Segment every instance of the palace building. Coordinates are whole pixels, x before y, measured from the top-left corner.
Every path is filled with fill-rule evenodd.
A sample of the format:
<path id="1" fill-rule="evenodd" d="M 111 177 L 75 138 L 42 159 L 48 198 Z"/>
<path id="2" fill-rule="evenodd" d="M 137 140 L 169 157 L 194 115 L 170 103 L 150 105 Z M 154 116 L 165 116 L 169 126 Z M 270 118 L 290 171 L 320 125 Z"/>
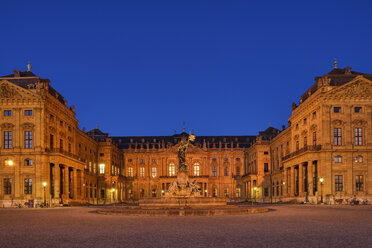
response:
<path id="1" fill-rule="evenodd" d="M 288 120 L 288 127 L 283 126 L 281 130 L 270 127 L 256 135 L 244 136 L 200 136 L 188 147 L 187 162 L 191 179 L 200 185 L 200 197 L 226 197 L 232 200 L 244 200 L 262 202 L 324 202 L 331 203 L 355 199 L 372 201 L 372 75 L 352 71 L 350 67 L 338 69 L 336 64 L 334 69 L 324 76 L 315 78 L 315 83 L 302 95 L 298 104 L 292 103 L 292 114 Z M 108 204 L 154 197 L 163 197 L 171 183 L 176 180 L 177 166 L 177 148 L 181 139 L 188 135 L 185 131 L 168 136 L 152 136 L 112 137 L 97 128 L 87 132 L 79 128 L 74 106 L 68 106 L 66 99 L 52 87 L 49 80 L 35 75 L 29 66 L 26 72 L 15 70 L 13 74 L 0 77 L 0 206 L 6 207 L 22 205 L 26 203 L 55 205 L 64 204 Z"/>

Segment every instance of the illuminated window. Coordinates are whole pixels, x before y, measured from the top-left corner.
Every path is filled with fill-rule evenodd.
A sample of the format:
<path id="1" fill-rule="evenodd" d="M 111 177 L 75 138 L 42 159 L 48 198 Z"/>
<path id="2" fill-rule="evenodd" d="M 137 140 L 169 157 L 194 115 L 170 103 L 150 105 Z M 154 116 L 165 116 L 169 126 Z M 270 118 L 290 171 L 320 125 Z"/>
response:
<path id="1" fill-rule="evenodd" d="M 154 179 L 157 175 L 157 168 L 156 167 L 152 167 L 152 176 Z"/>
<path id="2" fill-rule="evenodd" d="M 355 161 L 356 163 L 360 163 L 363 162 L 363 157 L 359 155 L 357 157 L 356 155 Z"/>
<path id="3" fill-rule="evenodd" d="M 140 167 L 140 177 L 144 177 L 145 175 L 145 168 L 144 167 Z"/>
<path id="4" fill-rule="evenodd" d="M 355 181 L 356 179 L 356 191 L 364 191 L 364 185 L 363 187 L 364 183 L 363 176 L 361 175 L 357 175 Z"/>
<path id="5" fill-rule="evenodd" d="M 335 175 L 335 191 L 343 191 L 343 176 L 341 175 Z"/>
<path id="6" fill-rule="evenodd" d="M 24 186 L 24 193 L 27 194 L 32 194 L 32 178 L 25 178 L 24 181 L 25 179 Z"/>
<path id="7" fill-rule="evenodd" d="M 105 172 L 105 164 L 99 164 L 100 174 L 104 174 Z"/>
<path id="8" fill-rule="evenodd" d="M 194 163 L 194 176 L 200 176 L 200 166 L 197 162 L 195 165 Z"/>
<path id="9" fill-rule="evenodd" d="M 133 169 L 134 168 L 130 167 L 128 169 L 128 177 L 133 177 Z"/>
<path id="10" fill-rule="evenodd" d="M 224 193 L 225 197 L 229 197 L 229 190 L 227 187 L 224 191 Z"/>
<path id="11" fill-rule="evenodd" d="M 175 164 L 174 163 L 170 163 L 169 166 L 169 176 L 175 176 Z"/>

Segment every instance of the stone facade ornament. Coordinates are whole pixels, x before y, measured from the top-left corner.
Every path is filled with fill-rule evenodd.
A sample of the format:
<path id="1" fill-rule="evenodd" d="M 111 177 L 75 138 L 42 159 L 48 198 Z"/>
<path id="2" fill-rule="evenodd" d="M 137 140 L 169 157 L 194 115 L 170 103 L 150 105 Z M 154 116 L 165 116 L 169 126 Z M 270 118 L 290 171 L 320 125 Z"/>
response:
<path id="1" fill-rule="evenodd" d="M 10 129 L 14 127 L 14 124 L 10 123 L 3 123 L 2 125 L 1 123 L 1 128 L 4 129 Z"/>
<path id="2" fill-rule="evenodd" d="M 341 120 L 333 120 L 332 123 L 334 126 L 340 126 L 344 125 L 345 122 Z"/>
<path id="3" fill-rule="evenodd" d="M 310 130 L 314 132 L 315 131 L 317 130 L 317 126 L 318 125 L 314 124 L 310 127 Z"/>
<path id="4" fill-rule="evenodd" d="M 11 87 L 7 84 L 3 83 L 0 87 L 0 98 L 12 98 L 20 96 L 19 92 L 12 87 Z"/>
<path id="5" fill-rule="evenodd" d="M 367 124 L 368 123 L 364 120 L 358 119 L 354 120 L 353 119 L 352 124 L 355 126 L 366 126 Z"/>
<path id="6" fill-rule="evenodd" d="M 32 129 L 34 126 L 34 124 L 32 123 L 24 123 L 21 125 L 23 129 Z"/>

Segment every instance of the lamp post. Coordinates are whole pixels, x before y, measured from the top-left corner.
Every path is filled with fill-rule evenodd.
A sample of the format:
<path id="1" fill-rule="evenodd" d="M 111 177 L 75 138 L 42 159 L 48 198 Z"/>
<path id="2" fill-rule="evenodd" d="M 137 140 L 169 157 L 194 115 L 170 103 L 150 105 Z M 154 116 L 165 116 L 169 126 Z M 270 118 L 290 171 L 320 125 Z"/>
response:
<path id="1" fill-rule="evenodd" d="M 323 203 L 323 184 L 324 178 L 320 177 L 322 178 L 319 178 L 319 180 L 321 184 L 321 203 Z"/>
<path id="2" fill-rule="evenodd" d="M 9 160 L 6 160 L 6 164 L 10 167 L 12 167 L 14 163 L 13 162 L 11 159 L 7 159 Z M 12 196 L 11 201 L 11 205 L 13 208 L 13 192 L 10 193 L 12 193 L 11 196 Z M 14 168 L 14 181 L 15 179 L 15 166 Z"/>
<path id="3" fill-rule="evenodd" d="M 254 202 L 256 202 L 256 193 L 257 187 L 254 187 Z M 253 203 L 252 204 L 253 206 Z"/>
<path id="4" fill-rule="evenodd" d="M 43 182 L 42 184 L 44 189 L 44 206 L 46 206 L 46 190 L 47 182 Z"/>
<path id="5" fill-rule="evenodd" d="M 205 197 L 207 197 L 207 192 L 208 192 L 206 188 L 205 190 Z"/>

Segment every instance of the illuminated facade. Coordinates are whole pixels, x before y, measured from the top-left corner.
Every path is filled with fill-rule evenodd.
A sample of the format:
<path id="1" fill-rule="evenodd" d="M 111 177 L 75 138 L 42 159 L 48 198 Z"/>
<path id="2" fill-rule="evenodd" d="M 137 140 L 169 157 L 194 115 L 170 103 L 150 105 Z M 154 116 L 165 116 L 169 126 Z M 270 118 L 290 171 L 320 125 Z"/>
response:
<path id="1" fill-rule="evenodd" d="M 372 75 L 355 72 L 348 67 L 344 69 L 336 68 L 326 75 L 316 78 L 315 84 L 301 97 L 299 105 L 293 104 L 288 127 L 281 130 L 271 127 L 255 136 L 199 136 L 189 148 L 187 159 L 191 178 L 200 184 L 202 197 L 227 197 L 231 199 L 272 202 L 287 201 L 333 202 L 354 198 L 371 200 L 372 182 Z M 37 204 L 47 203 L 52 205 L 65 204 L 105 204 L 151 197 L 162 197 L 172 181 L 176 180 L 177 166 L 177 145 L 185 132 L 169 136 L 111 137 L 97 128 L 88 132 L 79 129 L 74 106 L 67 107 L 67 101 L 50 84 L 49 80 L 40 78 L 31 72 L 30 68 L 25 72 L 15 71 L 11 75 L 0 77 L 0 108 L 1 112 L 0 155 L 0 205 L 6 207 L 25 203 L 30 200 Z"/>

